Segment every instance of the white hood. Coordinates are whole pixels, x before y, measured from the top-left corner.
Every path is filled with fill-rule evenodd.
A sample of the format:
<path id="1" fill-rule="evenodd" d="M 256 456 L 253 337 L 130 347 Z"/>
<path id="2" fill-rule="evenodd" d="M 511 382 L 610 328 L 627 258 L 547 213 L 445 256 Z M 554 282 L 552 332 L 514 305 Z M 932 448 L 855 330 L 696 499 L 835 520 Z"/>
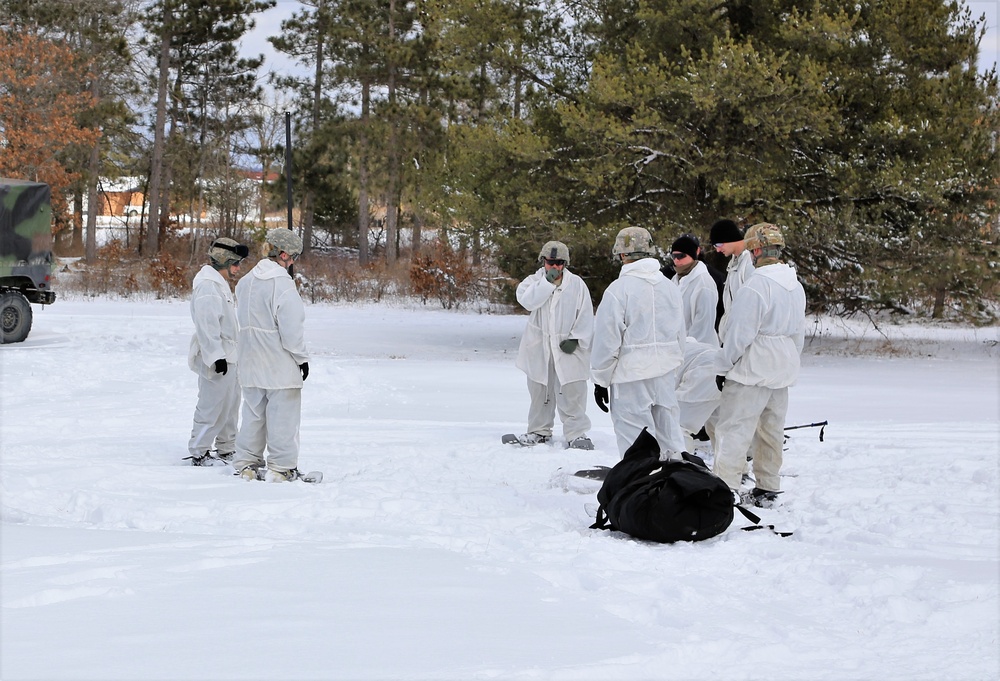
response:
<path id="1" fill-rule="evenodd" d="M 251 270 L 251 274 L 258 279 L 265 280 L 272 279 L 283 276 L 291 276 L 286 269 L 277 263 L 269 259 L 263 259 Z"/>
<path id="2" fill-rule="evenodd" d="M 774 281 L 786 290 L 791 291 L 795 289 L 798 285 L 796 270 L 789 265 L 784 263 L 778 263 L 757 268 L 756 273 L 769 278 Z"/>
<path id="3" fill-rule="evenodd" d="M 209 265 L 205 265 L 197 272 L 192 283 L 195 287 L 202 282 L 212 282 L 223 286 L 228 289 L 229 288 L 229 284 L 219 272 Z"/>
<path id="4" fill-rule="evenodd" d="M 619 276 L 606 290 L 597 311 L 591 357 L 591 377 L 597 385 L 606 386 L 664 376 L 678 367 L 682 361 L 686 333 L 681 295 L 677 287 L 660 272 L 658 260 L 651 258 L 645 258 L 623 266 Z"/>
<path id="5" fill-rule="evenodd" d="M 653 258 L 643 258 L 643 259 L 623 265 L 620 276 L 630 276 L 653 281 L 664 277 L 660 269 L 660 262 Z"/>
<path id="6" fill-rule="evenodd" d="M 239 326 L 239 339 L 240 381 L 242 386 L 269 389 L 297 389 L 303 387 L 299 365 L 308 361 L 304 337 L 304 306 L 289 272 L 273 261 L 264 258 L 256 264 L 249 274 L 241 278 L 236 287 L 237 315 Z"/>

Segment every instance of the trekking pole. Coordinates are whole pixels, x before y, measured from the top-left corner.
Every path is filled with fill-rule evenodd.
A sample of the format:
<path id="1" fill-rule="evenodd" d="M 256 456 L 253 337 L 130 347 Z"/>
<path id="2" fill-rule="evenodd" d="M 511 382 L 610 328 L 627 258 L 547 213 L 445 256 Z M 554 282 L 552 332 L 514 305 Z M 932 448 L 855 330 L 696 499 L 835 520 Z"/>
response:
<path id="1" fill-rule="evenodd" d="M 798 429 L 816 427 L 820 427 L 819 439 L 822 443 L 824 440 L 824 434 L 825 426 L 828 425 L 828 421 L 825 420 L 821 422 L 785 427 L 784 430 L 786 431 Z"/>

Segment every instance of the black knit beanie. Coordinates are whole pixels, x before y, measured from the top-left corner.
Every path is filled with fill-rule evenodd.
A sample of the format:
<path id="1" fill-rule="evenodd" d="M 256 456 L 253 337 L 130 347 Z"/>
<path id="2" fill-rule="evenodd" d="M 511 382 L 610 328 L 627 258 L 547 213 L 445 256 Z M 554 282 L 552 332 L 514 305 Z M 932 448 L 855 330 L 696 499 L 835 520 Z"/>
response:
<path id="1" fill-rule="evenodd" d="M 671 247 L 671 252 L 681 252 L 686 254 L 695 259 L 698 259 L 698 253 L 699 243 L 695 238 L 689 235 L 683 235 L 674 241 Z"/>
<path id="2" fill-rule="evenodd" d="M 711 244 L 729 243 L 743 240 L 743 235 L 734 221 L 729 219 L 720 219 L 713 224 L 710 231 L 710 240 Z"/>

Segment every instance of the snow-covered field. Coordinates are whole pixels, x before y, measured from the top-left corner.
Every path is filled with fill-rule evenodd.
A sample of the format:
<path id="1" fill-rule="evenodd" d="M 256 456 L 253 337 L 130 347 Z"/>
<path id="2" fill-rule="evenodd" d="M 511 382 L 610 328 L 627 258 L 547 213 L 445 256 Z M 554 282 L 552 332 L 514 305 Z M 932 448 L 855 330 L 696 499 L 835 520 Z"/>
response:
<path id="1" fill-rule="evenodd" d="M 186 302 L 63 300 L 44 310 L 36 306 L 34 329 L 26 343 L 0 347 L 0 471 L 2 479 L 0 665 L 1 679 L 790 679 L 997 679 L 1000 675 L 1000 535 L 998 330 L 866 326 L 819 319 L 807 344 L 802 377 L 792 392 L 788 425 L 830 420 L 822 443 L 815 428 L 790 431 L 782 506 L 763 516 L 793 537 L 743 531 L 740 516 L 722 536 L 696 544 L 656 545 L 588 528 L 598 483 L 570 476 L 573 470 L 618 460 L 610 420 L 591 404 L 596 452 L 551 446 L 519 451 L 499 444 L 501 433 L 523 432 L 528 392 L 512 361 L 526 317 L 385 306 L 307 306 L 307 340 L 313 355 L 304 391 L 301 468 L 325 471 L 324 484 L 243 482 L 224 469 L 183 466 L 197 379 L 185 366 L 191 325 Z"/>

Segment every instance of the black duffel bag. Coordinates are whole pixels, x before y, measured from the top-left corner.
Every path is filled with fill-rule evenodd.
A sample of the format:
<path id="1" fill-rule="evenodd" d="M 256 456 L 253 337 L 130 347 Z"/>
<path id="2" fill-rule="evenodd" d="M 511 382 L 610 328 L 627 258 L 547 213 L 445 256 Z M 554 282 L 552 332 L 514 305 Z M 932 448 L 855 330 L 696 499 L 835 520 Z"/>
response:
<path id="1" fill-rule="evenodd" d="M 620 462 L 610 469 L 597 496 L 599 504 L 596 521 L 590 528 L 616 530 L 644 540 L 664 543 L 704 540 L 720 534 L 730 526 L 734 517 L 734 495 L 723 480 L 711 472 L 701 459 L 685 452 L 680 460 L 659 461 L 660 449 L 655 439 L 645 428 L 627 451 Z"/>

